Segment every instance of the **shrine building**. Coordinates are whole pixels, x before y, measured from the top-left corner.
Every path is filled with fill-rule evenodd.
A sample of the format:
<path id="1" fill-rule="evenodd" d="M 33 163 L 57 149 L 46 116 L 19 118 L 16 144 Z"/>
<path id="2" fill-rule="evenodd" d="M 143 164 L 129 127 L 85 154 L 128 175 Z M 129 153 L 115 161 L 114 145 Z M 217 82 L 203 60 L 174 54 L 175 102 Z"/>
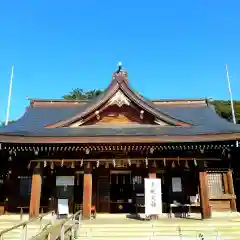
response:
<path id="1" fill-rule="evenodd" d="M 160 178 L 162 186 L 162 198 L 163 212 L 168 212 L 170 204 L 174 202 L 189 203 L 190 196 L 199 196 L 196 205 L 203 218 L 210 218 L 212 211 L 237 211 L 237 197 L 234 190 L 233 172 L 238 159 L 239 151 L 236 143 L 240 138 L 240 126 L 229 122 L 218 115 L 212 105 L 210 100 L 204 99 L 158 100 L 151 101 L 145 98 L 131 88 L 131 83 L 126 72 L 121 68 L 112 75 L 110 84 L 103 94 L 92 100 L 65 100 L 31 99 L 30 104 L 23 116 L 19 120 L 0 129 L 0 205 L 8 212 L 19 212 L 21 207 L 32 216 L 36 216 L 42 211 L 57 210 L 57 199 L 62 198 L 68 199 L 70 212 L 75 212 L 82 208 L 84 218 L 90 218 L 92 205 L 96 207 L 97 213 L 130 213 L 136 206 L 135 196 L 144 196 L 144 178 Z"/>

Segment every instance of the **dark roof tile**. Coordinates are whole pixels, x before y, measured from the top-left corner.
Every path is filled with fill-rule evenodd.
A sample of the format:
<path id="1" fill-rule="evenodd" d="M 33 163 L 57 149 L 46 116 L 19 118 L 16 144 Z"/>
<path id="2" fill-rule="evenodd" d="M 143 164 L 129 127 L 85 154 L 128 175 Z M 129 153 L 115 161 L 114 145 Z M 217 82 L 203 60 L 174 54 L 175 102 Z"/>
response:
<path id="1" fill-rule="evenodd" d="M 27 136 L 104 136 L 121 135 L 128 136 L 132 135 L 141 136 L 149 135 L 153 136 L 164 135 L 184 135 L 182 136 L 192 135 L 222 133 L 240 133 L 240 126 L 231 123 L 217 115 L 213 108 L 204 103 L 195 105 L 191 103 L 191 107 L 186 103 L 181 105 L 173 104 L 155 104 L 140 95 L 131 89 L 126 79 L 124 73 L 115 73 L 113 79 L 106 91 L 101 95 L 95 99 L 83 105 L 79 105 L 68 107 L 67 106 L 57 107 L 53 105 L 33 107 L 28 108 L 23 117 L 14 123 L 0 129 L 0 134 L 7 134 Z M 120 90 L 133 102 L 143 109 L 147 111 L 155 117 L 172 125 L 176 125 L 180 121 L 194 125 L 192 126 L 180 127 L 170 126 L 144 125 L 127 127 L 122 125 L 118 126 L 105 127 L 95 126 L 81 126 L 77 128 L 61 128 L 61 126 L 68 126 L 68 124 L 86 116 L 96 110 L 104 104 L 119 90 Z M 50 129 L 44 127 L 58 123 L 60 128 Z M 63 124 L 62 121 L 68 122 Z"/>
<path id="2" fill-rule="evenodd" d="M 66 128 L 46 129 L 44 127 L 66 119 L 70 117 L 74 116 L 84 110 L 86 106 L 80 106 L 68 108 L 55 108 L 45 107 L 29 108 L 23 116 L 17 121 L 1 129 L 0 133 L 4 134 L 13 134 L 25 136 L 99 136 L 122 135 L 126 136 L 135 135 L 139 136 L 150 135 L 154 136 L 163 135 L 194 135 L 216 133 L 229 133 L 240 132 L 240 126 L 232 124 L 219 116 L 211 107 L 205 106 L 195 108 L 181 107 L 180 108 L 171 106 L 156 106 L 160 111 L 183 121 L 192 123 L 195 126 L 187 127 L 162 126 L 150 125 L 143 125 L 135 126 L 137 125 L 125 126 L 123 125 L 107 127 L 101 126 L 82 126 L 78 128 Z"/>
<path id="3" fill-rule="evenodd" d="M 219 130 L 214 129 L 203 126 L 179 127 L 164 127 L 153 125 L 145 126 L 147 125 L 141 125 L 139 126 L 133 126 L 129 127 L 125 126 L 103 127 L 91 127 L 67 128 L 47 129 L 43 129 L 35 131 L 20 131 L 9 133 L 8 131 L 8 135 L 29 136 L 38 136 L 47 137 L 54 136 L 63 137 L 70 136 L 74 137 L 81 136 L 83 137 L 88 136 L 165 136 L 187 136 L 207 134 L 230 133 L 232 133 L 236 131 L 240 132 L 240 128 L 236 129 L 234 125 L 232 128 Z"/>

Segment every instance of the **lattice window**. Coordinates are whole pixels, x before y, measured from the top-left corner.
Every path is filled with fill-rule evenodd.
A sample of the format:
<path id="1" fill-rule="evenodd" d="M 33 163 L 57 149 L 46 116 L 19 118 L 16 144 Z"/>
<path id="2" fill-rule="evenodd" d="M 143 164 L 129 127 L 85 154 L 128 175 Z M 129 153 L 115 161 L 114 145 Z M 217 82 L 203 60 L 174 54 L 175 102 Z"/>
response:
<path id="1" fill-rule="evenodd" d="M 215 197 L 222 196 L 224 193 L 223 177 L 223 173 L 214 172 L 210 172 L 209 174 L 208 172 L 208 189 L 209 197 Z"/>

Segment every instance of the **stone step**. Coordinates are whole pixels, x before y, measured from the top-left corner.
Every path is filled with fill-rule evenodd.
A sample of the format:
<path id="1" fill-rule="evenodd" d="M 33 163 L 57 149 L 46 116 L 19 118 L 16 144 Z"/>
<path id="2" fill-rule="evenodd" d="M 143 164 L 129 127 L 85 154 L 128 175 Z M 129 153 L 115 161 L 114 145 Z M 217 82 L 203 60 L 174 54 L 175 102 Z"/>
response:
<path id="1" fill-rule="evenodd" d="M 80 232 L 79 231 L 78 236 L 83 237 L 88 237 L 86 236 L 93 237 L 116 236 L 127 237 L 134 236 L 138 237 L 149 236 L 173 236 L 179 236 L 179 232 L 175 231 L 165 231 L 163 232 L 87 232 L 89 233 Z M 183 231 L 182 230 L 181 235 L 186 236 L 198 236 L 200 233 L 205 234 L 211 236 L 216 236 L 217 234 L 217 232 L 202 231 Z M 219 231 L 219 234 L 222 235 L 226 236 L 227 235 L 238 236 L 240 235 L 240 231 L 236 231 L 234 232 L 230 230 L 226 231 Z"/>
<path id="2" fill-rule="evenodd" d="M 189 223 L 185 222 L 169 224 L 170 223 L 163 223 L 159 222 L 155 223 L 146 223 L 114 224 L 97 224 L 91 223 L 85 224 L 81 224 L 77 234 L 77 239 L 82 240 L 88 239 L 97 240 L 118 240 L 122 239 L 127 240 L 145 240 L 149 239 L 150 240 L 173 239 L 180 240 L 179 231 L 179 225 L 181 229 L 182 240 L 186 239 L 199 239 L 199 233 L 203 234 L 205 240 L 216 240 L 216 236 L 219 235 L 219 240 L 239 240 L 240 232 L 240 221 L 232 222 L 210 222 L 206 221 L 204 222 L 197 222 L 195 225 L 193 222 Z"/>
<path id="3" fill-rule="evenodd" d="M 21 227 L 14 229 L 9 232 L 8 232 L 3 235 L 3 240 L 17 240 L 21 239 L 22 229 L 22 227 Z M 40 232 L 40 225 L 35 223 L 30 223 L 27 228 L 27 234 L 28 238 L 30 238 L 36 235 Z M 0 232 L 6 229 L 8 229 L 14 226 L 15 225 L 20 223 L 21 222 L 15 223 L 17 222 L 12 223 L 12 222 L 1 221 L 0 224 Z M 43 227 L 47 226 L 45 225 L 47 224 L 43 224 Z"/>
<path id="4" fill-rule="evenodd" d="M 15 238 L 17 239 L 21 239 L 21 233 L 22 235 L 21 231 L 13 231 L 9 232 L 3 235 L 3 240 L 8 239 L 15 239 Z M 28 238 L 32 237 L 38 234 L 40 232 L 38 231 L 28 231 L 27 234 Z"/>
<path id="5" fill-rule="evenodd" d="M 208 229 L 212 231 L 219 229 L 221 229 L 222 230 L 231 228 L 233 230 L 240 230 L 240 225 L 233 226 L 229 225 L 225 225 L 225 226 L 182 226 L 164 227 L 166 226 L 158 227 L 138 227 L 140 228 L 134 227 L 130 227 L 126 228 L 122 227 L 114 227 L 110 228 L 103 226 L 101 228 L 89 227 L 80 227 L 80 231 L 88 232 L 92 231 L 99 232 L 110 232 L 123 231 L 127 232 L 136 231 L 140 232 L 149 231 L 159 231 L 172 230 L 177 231 L 179 230 L 184 231 L 182 230 L 189 231 L 199 231 L 207 228 Z"/>
<path id="6" fill-rule="evenodd" d="M 100 228 L 104 227 L 109 228 L 132 228 L 137 227 L 135 228 L 150 227 L 180 227 L 178 226 L 185 227 L 183 226 L 189 227 L 204 226 L 204 227 L 208 226 L 217 227 L 221 227 L 226 226 L 226 224 L 229 226 L 240 226 L 240 221 L 230 222 L 230 221 L 226 223 L 226 222 L 207 222 L 209 221 L 203 222 L 197 222 L 197 220 L 195 224 L 186 222 L 177 222 L 167 223 L 163 222 L 153 223 L 128 223 L 110 224 L 92 223 L 87 224 L 83 223 L 80 223 L 81 227 L 96 228 Z"/>
<path id="7" fill-rule="evenodd" d="M 181 240 L 195 240 L 200 239 L 195 237 L 189 236 L 191 237 L 186 237 L 184 236 L 180 238 L 179 236 L 153 236 L 149 237 L 124 237 L 124 240 Z M 110 237 L 96 237 L 92 238 L 86 237 L 79 237 L 75 239 L 77 240 L 90 240 L 88 239 L 97 240 L 123 240 L 123 237 L 118 237 L 112 236 Z M 220 237 L 219 240 L 239 240 L 239 236 L 226 236 L 223 238 Z M 216 236 L 204 236 L 204 239 L 209 240 L 216 240 Z"/>

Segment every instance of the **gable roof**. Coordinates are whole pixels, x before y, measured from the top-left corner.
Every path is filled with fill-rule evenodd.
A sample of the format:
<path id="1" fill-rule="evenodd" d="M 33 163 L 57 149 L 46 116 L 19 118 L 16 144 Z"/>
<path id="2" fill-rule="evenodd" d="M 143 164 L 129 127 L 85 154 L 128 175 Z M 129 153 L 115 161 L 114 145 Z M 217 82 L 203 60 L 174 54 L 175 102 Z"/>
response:
<path id="1" fill-rule="evenodd" d="M 113 78 L 109 86 L 104 93 L 94 100 L 89 101 L 73 100 L 75 101 L 57 100 L 42 100 L 36 99 L 31 101 L 31 105 L 27 109 L 24 115 L 18 121 L 0 129 L 0 143 L 5 136 L 48 137 L 72 137 L 99 136 L 186 136 L 191 136 L 215 134 L 227 134 L 240 133 L 240 126 L 233 124 L 222 118 L 217 114 L 212 106 L 205 99 L 157 100 L 153 102 L 146 99 L 131 89 L 125 72 L 119 72 L 113 74 Z M 122 125 L 116 126 L 81 126 L 78 128 L 69 128 L 65 126 L 87 116 L 98 109 L 104 104 L 109 101 L 114 94 L 121 90 L 131 101 L 145 111 L 166 122 L 171 126 L 148 125 L 130 126 L 132 127 Z M 58 128 L 45 128 L 50 125 L 54 125 Z M 233 140 L 236 137 L 232 136 Z"/>
<path id="2" fill-rule="evenodd" d="M 18 120 L 1 129 L 0 133 L 3 132 L 26 131 L 38 131 L 44 128 L 49 125 L 55 124 L 59 122 L 63 121 L 67 118 L 72 118 L 80 112 L 86 111 L 87 105 L 83 105 L 71 107 L 66 106 L 60 107 L 55 107 L 54 104 L 52 106 L 32 107 L 28 107 L 26 111 L 22 117 Z M 240 125 L 235 125 L 222 118 L 217 114 L 212 106 L 207 104 L 203 104 L 189 107 L 189 104 L 175 105 L 166 104 L 162 105 L 155 105 L 156 109 L 157 109 L 167 115 L 169 115 L 184 122 L 188 122 L 195 126 L 200 126 L 214 130 L 229 129 L 235 129 L 239 129 Z"/>
<path id="3" fill-rule="evenodd" d="M 129 85 L 128 80 L 124 71 L 120 71 L 113 74 L 112 80 L 109 86 L 104 93 L 92 101 L 89 102 L 85 107 L 85 109 L 72 117 L 59 122 L 54 127 L 65 127 L 81 119 L 82 119 L 98 110 L 112 98 L 116 94 L 120 91 L 122 93 L 132 102 L 138 106 L 143 110 L 149 113 L 155 117 L 171 125 L 187 125 L 189 124 L 177 119 L 173 118 L 173 117 L 162 112 L 150 101 L 147 100 L 131 89 Z"/>

